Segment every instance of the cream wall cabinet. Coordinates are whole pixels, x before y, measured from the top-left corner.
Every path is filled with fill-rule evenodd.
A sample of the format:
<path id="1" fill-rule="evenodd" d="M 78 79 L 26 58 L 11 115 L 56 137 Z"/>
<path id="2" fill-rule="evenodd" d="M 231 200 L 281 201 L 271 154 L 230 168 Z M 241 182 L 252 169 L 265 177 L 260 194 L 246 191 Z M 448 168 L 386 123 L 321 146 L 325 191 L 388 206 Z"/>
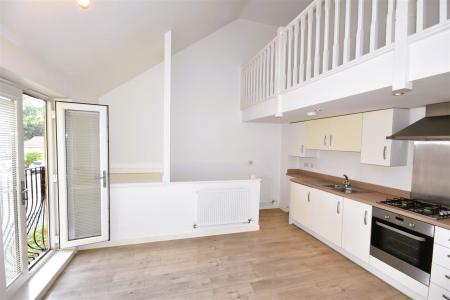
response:
<path id="1" fill-rule="evenodd" d="M 389 109 L 385 110 L 377 111 L 363 113 L 362 128 L 361 163 L 385 166 L 401 166 L 406 165 L 407 159 L 407 155 L 408 141 L 398 141 L 386 139 L 386 137 L 391 135 L 407 126 L 409 122 L 409 113 L 407 109 Z"/>
<path id="2" fill-rule="evenodd" d="M 288 155 L 292 156 L 305 157 L 314 157 L 314 151 L 308 150 L 305 143 L 306 141 L 306 126 L 305 122 L 300 122 L 296 123 L 288 124 L 288 132 L 287 130 L 288 138 L 288 143 L 287 145 Z"/>
<path id="3" fill-rule="evenodd" d="M 353 256 L 367 263 L 369 262 L 371 228 L 372 210 L 372 206 L 356 201 L 350 199 L 344 198 L 344 209 L 342 231 L 342 247 Z"/>
<path id="4" fill-rule="evenodd" d="M 354 114 L 350 115 L 306 121 L 306 148 L 311 149 L 342 151 L 350 151 L 359 152 L 361 148 L 362 116 L 362 114 Z"/>

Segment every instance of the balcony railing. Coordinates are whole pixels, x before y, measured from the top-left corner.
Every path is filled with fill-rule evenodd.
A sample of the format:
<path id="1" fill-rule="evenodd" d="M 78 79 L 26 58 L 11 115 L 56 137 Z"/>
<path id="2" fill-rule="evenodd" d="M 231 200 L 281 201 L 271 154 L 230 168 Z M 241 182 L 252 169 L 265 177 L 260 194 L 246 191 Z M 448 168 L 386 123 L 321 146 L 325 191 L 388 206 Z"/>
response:
<path id="1" fill-rule="evenodd" d="M 291 22 L 285 27 L 278 30 L 277 36 L 248 62 L 241 67 L 241 110 L 263 102 L 308 83 L 356 61 L 362 61 L 362 58 L 391 47 L 400 52 L 407 51 L 406 47 L 408 36 L 419 34 L 429 28 L 449 23 L 448 6 L 449 0 L 428 1 L 422 0 L 315 0 Z M 396 69 L 402 69 L 402 62 L 396 60 Z M 401 60 L 406 59 L 406 53 L 401 53 L 397 56 Z M 401 83 L 397 88 L 402 89 Z"/>
<path id="2" fill-rule="evenodd" d="M 46 189 L 46 172 L 45 167 L 37 167 L 25 169 L 26 209 L 26 223 L 27 235 L 28 257 L 28 264 L 31 265 L 35 263 L 39 258 L 49 250 L 48 228 L 48 205 Z"/>

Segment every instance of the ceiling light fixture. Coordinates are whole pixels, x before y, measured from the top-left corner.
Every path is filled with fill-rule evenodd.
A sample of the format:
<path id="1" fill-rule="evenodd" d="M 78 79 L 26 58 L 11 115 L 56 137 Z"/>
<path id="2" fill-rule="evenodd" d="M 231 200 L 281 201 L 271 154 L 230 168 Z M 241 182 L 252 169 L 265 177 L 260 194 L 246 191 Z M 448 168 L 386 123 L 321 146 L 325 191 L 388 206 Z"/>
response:
<path id="1" fill-rule="evenodd" d="M 309 111 L 311 112 L 307 112 L 307 116 L 316 116 L 317 114 L 317 112 L 315 111 Z"/>
<path id="2" fill-rule="evenodd" d="M 89 8 L 90 4 L 90 0 L 77 0 L 78 3 L 81 8 L 85 9 Z"/>

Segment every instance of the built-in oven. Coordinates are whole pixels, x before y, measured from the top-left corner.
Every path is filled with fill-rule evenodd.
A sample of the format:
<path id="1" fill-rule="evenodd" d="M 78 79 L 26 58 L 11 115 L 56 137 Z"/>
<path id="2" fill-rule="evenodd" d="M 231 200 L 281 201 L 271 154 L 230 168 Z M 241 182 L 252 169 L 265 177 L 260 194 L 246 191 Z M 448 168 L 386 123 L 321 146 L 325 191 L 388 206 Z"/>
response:
<path id="1" fill-rule="evenodd" d="M 424 222 L 388 211 L 373 207 L 370 255 L 378 259 L 409 276 L 422 283 L 429 286 L 432 260 L 434 237 L 434 226 Z"/>

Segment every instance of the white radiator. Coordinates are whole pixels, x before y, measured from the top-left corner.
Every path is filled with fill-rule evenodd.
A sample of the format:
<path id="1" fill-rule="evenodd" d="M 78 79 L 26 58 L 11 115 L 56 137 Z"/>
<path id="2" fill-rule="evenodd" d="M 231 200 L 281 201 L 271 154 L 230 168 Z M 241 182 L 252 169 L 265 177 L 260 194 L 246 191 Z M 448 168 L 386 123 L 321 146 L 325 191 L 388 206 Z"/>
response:
<path id="1" fill-rule="evenodd" d="M 239 188 L 232 189 L 204 189 L 198 191 L 197 212 L 197 220 L 193 227 L 212 226 L 233 224 L 242 223 L 249 223 L 253 221 L 251 217 L 252 213 L 251 212 L 252 205 L 251 200 L 251 194 L 249 189 Z"/>

